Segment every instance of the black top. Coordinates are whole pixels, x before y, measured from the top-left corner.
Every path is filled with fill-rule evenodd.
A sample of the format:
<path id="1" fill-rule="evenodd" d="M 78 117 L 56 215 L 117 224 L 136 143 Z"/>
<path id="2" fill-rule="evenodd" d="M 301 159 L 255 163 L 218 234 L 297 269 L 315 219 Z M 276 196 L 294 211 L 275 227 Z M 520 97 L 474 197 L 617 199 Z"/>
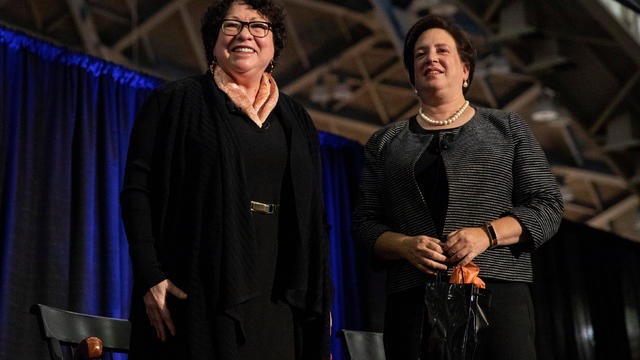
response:
<path id="1" fill-rule="evenodd" d="M 289 305 L 284 303 L 274 291 L 274 284 L 276 280 L 276 266 L 278 259 L 278 214 L 264 214 L 253 211 L 252 215 L 258 248 L 255 274 L 260 295 L 242 305 L 245 309 L 244 330 L 247 338 L 238 350 L 238 359 L 294 360 L 293 316 Z M 249 199 L 268 204 L 280 204 L 280 195 L 286 163 L 287 147 L 285 134 L 275 111 L 272 112 L 261 128 L 228 99 L 227 105 L 230 114 L 231 126 L 238 136 L 240 150 L 244 164 Z"/>
<path id="2" fill-rule="evenodd" d="M 415 176 L 426 205 L 428 206 L 440 240 L 444 241 L 443 229 L 448 205 L 448 187 L 446 169 L 441 154 L 442 150 L 446 150 L 449 146 L 448 142 L 449 140 L 448 136 L 453 131 L 446 129 L 441 130 L 439 129 L 429 130 L 425 129 L 419 125 L 415 117 L 412 117 L 409 123 L 410 130 L 417 134 L 427 134 L 434 135 L 427 148 L 421 155 L 415 165 Z"/>

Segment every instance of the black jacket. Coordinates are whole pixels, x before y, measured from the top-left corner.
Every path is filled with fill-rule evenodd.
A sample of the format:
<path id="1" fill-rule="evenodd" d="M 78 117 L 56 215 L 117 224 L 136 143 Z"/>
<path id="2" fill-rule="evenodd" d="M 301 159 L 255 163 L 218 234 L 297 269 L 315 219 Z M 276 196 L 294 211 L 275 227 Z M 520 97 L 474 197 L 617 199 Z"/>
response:
<path id="1" fill-rule="evenodd" d="M 242 339 L 242 303 L 256 296 L 253 259 L 256 249 L 242 160 L 238 145 L 239 140 L 230 126 L 225 103 L 226 95 L 215 86 L 212 75 L 208 72 L 204 75 L 169 83 L 155 91 L 144 104 L 133 127 L 121 199 L 122 213 L 129 244 L 134 276 L 131 316 L 133 326 L 131 358 L 149 356 L 156 358 L 233 359 L 237 345 Z M 282 298 L 294 308 L 296 336 L 296 352 L 301 359 L 323 359 L 329 357 L 329 314 L 332 298 L 328 259 L 328 243 L 322 198 L 317 133 L 306 111 L 291 98 L 281 93 L 276 109 L 286 134 L 289 153 L 282 200 L 280 247 L 288 250 L 285 261 L 279 261 L 276 285 Z M 189 295 L 183 302 L 169 296 L 169 306 L 179 334 L 164 344 L 158 342 L 146 316 L 142 298 L 148 289 L 167 277 Z"/>
<path id="2" fill-rule="evenodd" d="M 448 204 L 443 231 L 444 235 L 461 228 L 482 226 L 486 222 L 510 215 L 518 220 L 531 241 L 485 251 L 473 260 L 480 268 L 480 276 L 508 281 L 532 282 L 531 253 L 557 232 L 563 213 L 563 203 L 556 180 L 549 168 L 545 155 L 525 121 L 514 113 L 478 107 L 473 118 L 460 127 L 441 131 L 436 135 L 411 132 L 408 120 L 399 121 L 377 131 L 369 140 L 365 148 L 365 163 L 360 203 L 354 215 L 353 223 L 354 235 L 372 257 L 375 240 L 386 231 L 393 231 L 412 236 L 423 234 L 434 237 L 439 235 L 428 208 L 436 208 L 443 204 L 426 204 L 415 177 L 415 164 L 435 136 L 440 136 L 441 154 L 446 170 L 448 185 Z M 387 288 L 390 293 L 424 284 L 426 276 L 406 261 L 400 260 L 389 263 Z"/>

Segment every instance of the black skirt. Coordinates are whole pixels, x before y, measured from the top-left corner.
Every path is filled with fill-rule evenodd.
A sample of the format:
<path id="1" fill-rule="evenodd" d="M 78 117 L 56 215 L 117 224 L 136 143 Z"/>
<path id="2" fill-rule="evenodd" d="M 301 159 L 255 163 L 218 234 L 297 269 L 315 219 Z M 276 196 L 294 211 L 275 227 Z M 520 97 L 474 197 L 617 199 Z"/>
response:
<path id="1" fill-rule="evenodd" d="M 510 282 L 488 279 L 483 279 L 488 289 L 491 293 L 491 307 L 485 311 L 490 325 L 479 333 L 479 342 L 474 359 L 479 360 L 487 359 L 496 360 L 519 359 L 536 360 L 535 339 L 535 326 L 534 311 L 529 284 L 518 282 Z M 385 316 L 384 337 L 386 360 L 430 360 L 429 354 L 420 354 L 420 338 L 428 338 L 428 334 L 421 333 L 424 310 L 424 287 L 418 287 L 407 290 L 388 294 Z"/>

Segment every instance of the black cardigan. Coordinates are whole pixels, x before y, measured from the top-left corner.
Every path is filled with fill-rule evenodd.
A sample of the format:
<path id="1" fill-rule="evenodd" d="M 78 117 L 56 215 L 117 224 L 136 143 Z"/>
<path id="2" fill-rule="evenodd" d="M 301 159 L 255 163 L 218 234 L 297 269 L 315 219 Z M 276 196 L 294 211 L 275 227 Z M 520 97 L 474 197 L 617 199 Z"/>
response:
<path id="1" fill-rule="evenodd" d="M 233 359 L 237 343 L 242 341 L 242 303 L 257 295 L 254 279 L 255 236 L 251 222 L 245 175 L 238 142 L 243 141 L 234 134 L 225 105 L 226 95 L 215 86 L 211 73 L 203 75 L 169 83 L 154 91 L 144 104 L 133 127 L 121 199 L 123 218 L 129 244 L 134 276 L 131 317 L 133 323 L 132 346 L 133 356 L 145 346 L 157 350 L 156 357 L 169 358 L 180 352 L 180 358 L 207 359 Z M 287 136 L 288 160 L 281 208 L 296 210 L 281 214 L 283 224 L 280 236 L 280 248 L 287 249 L 286 260 L 278 263 L 277 286 L 283 299 L 291 305 L 296 315 L 296 352 L 299 359 L 326 359 L 329 351 L 329 318 L 332 296 L 328 259 L 328 243 L 322 198 L 317 133 L 306 111 L 294 100 L 281 93 L 276 108 Z M 146 318 L 142 297 L 149 288 L 167 277 L 189 295 L 185 302 L 168 298 L 178 335 L 166 344 L 158 344 Z"/>

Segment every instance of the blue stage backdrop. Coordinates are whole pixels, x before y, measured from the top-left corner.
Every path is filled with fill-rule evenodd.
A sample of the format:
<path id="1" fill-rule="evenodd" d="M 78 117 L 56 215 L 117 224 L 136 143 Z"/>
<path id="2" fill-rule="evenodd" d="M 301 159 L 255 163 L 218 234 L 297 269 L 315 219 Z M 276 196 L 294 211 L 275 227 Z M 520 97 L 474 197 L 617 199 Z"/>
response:
<path id="1" fill-rule="evenodd" d="M 29 314 L 29 307 L 36 302 L 86 313 L 127 318 L 132 280 L 126 239 L 120 218 L 119 197 L 130 131 L 137 110 L 145 98 L 162 81 L 86 55 L 78 54 L 0 26 L 0 359 L 42 359 L 48 357 L 46 346 L 40 339 L 35 318 Z M 331 230 L 331 262 L 336 292 L 333 332 L 343 327 L 359 328 L 357 288 L 353 266 L 353 248 L 349 229 L 351 209 L 356 193 L 362 150 L 360 144 L 326 133 L 320 133 L 325 197 Z M 334 359 L 342 359 L 338 341 L 333 337 Z"/>

